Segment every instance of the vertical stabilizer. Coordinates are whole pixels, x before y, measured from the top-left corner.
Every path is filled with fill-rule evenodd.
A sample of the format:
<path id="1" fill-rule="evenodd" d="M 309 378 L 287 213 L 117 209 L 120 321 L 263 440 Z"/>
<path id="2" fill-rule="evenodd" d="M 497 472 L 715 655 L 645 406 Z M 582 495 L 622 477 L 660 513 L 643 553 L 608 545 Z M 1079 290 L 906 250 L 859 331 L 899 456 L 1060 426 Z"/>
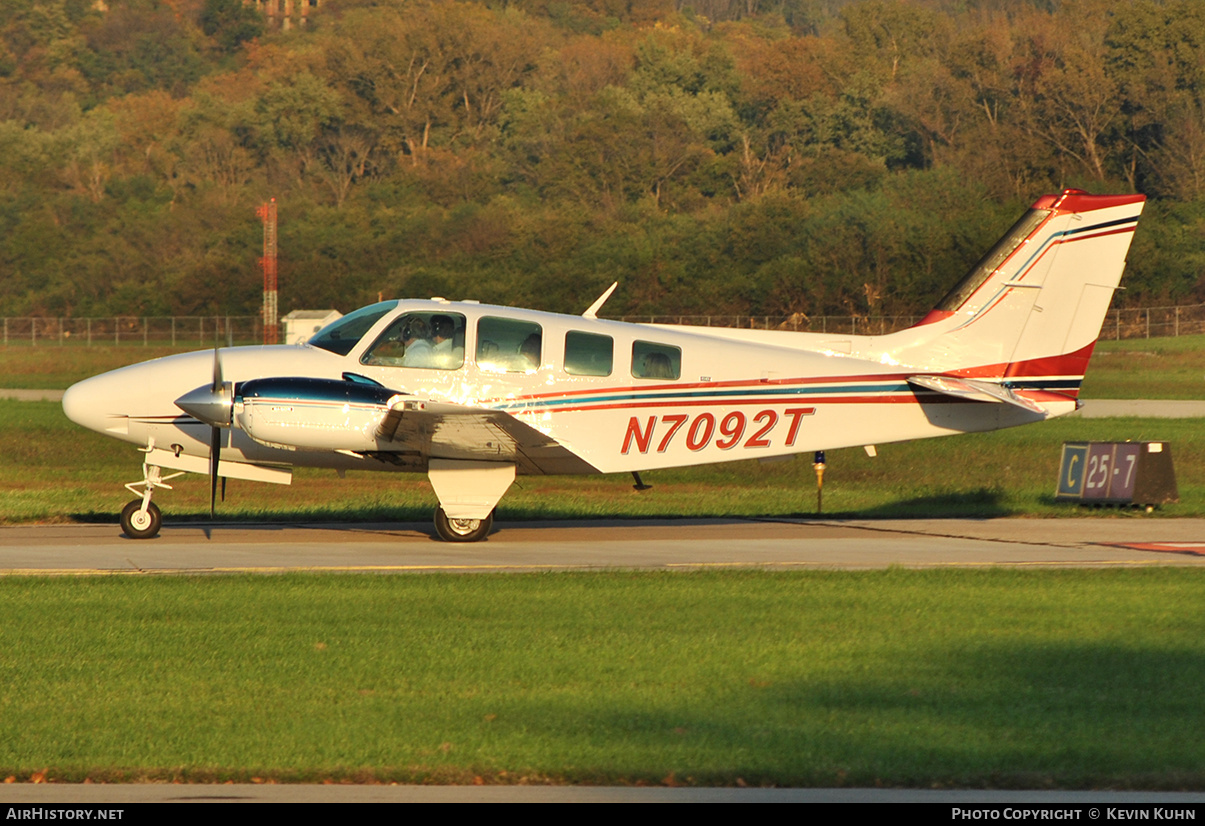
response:
<path id="1" fill-rule="evenodd" d="M 1094 196 L 1076 189 L 1040 199 L 911 333 L 928 333 L 917 337 L 908 361 L 931 370 L 970 377 L 1001 380 L 1018 389 L 1039 388 L 1075 396 L 1093 347 L 1124 268 L 1126 255 L 1146 197 L 1141 195 Z"/>

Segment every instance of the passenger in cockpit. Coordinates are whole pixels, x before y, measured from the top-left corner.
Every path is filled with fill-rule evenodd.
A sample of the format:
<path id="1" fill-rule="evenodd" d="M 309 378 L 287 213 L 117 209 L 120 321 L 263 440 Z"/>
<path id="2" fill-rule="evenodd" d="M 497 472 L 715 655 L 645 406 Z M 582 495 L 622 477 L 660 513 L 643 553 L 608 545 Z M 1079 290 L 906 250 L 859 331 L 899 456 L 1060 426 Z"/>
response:
<path id="1" fill-rule="evenodd" d="M 436 355 L 431 339 L 431 329 L 427 321 L 420 317 L 416 316 L 407 320 L 403 328 L 402 337 L 405 348 L 402 366 L 407 367 L 431 367 L 436 366 Z"/>
<path id="2" fill-rule="evenodd" d="M 463 345 L 457 353 L 454 341 L 456 330 L 456 325 L 452 318 L 447 315 L 439 314 L 431 316 L 432 347 L 433 351 L 434 365 L 446 369 L 452 369 L 460 367 L 463 362 Z"/>

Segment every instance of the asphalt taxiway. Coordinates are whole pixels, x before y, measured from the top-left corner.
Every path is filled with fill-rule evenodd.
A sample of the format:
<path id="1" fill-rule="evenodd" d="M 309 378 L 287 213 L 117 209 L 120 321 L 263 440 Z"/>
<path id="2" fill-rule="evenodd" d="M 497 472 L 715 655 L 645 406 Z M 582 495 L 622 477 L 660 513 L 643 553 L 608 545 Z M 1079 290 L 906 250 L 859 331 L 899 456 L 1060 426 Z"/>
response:
<path id="1" fill-rule="evenodd" d="M 434 540 L 430 526 L 415 524 L 167 524 L 155 540 L 130 540 L 111 524 L 28 525 L 0 528 L 0 575 L 67 575 L 268 573 L 323 571 L 380 573 L 545 571 L 549 570 L 751 568 L 879 569 L 889 567 L 1116 567 L 1205 565 L 1205 519 L 1166 519 L 1134 514 L 1109 518 L 889 520 L 602 520 L 586 522 L 499 523 L 486 542 L 452 545 Z"/>

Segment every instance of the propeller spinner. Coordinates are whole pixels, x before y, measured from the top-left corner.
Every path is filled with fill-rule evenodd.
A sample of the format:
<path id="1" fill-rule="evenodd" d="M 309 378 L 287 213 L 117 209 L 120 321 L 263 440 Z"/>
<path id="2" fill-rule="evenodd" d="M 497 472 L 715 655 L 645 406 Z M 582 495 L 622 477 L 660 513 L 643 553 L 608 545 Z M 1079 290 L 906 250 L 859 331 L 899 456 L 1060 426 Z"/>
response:
<path id="1" fill-rule="evenodd" d="M 233 383 L 224 382 L 222 376 L 220 350 L 215 347 L 213 381 L 209 387 L 200 387 L 178 398 L 175 403 L 180 409 L 199 420 L 211 426 L 209 468 L 211 487 L 211 519 L 215 513 L 221 442 L 221 429 L 230 427 L 233 415 Z"/>

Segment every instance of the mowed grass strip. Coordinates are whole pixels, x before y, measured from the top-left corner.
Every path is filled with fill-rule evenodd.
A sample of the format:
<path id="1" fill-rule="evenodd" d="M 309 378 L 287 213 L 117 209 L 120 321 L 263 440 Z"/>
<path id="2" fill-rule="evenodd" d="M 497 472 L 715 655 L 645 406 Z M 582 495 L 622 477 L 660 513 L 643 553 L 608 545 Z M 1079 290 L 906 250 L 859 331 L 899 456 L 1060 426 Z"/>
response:
<path id="1" fill-rule="evenodd" d="M 191 347 L 173 347 L 159 344 L 148 346 L 131 345 L 127 346 L 63 346 L 56 343 L 47 343 L 36 346 L 12 345 L 0 348 L 0 388 L 65 389 L 72 384 L 95 375 L 129 365 L 183 352 L 204 349 L 196 344 Z"/>
<path id="2" fill-rule="evenodd" d="M 1195 419 L 1125 419 L 1091 420 L 1063 418 L 1020 428 L 881 446 L 875 459 L 858 448 L 828 451 L 823 504 L 826 517 L 918 517 L 1067 516 L 1118 513 L 1053 502 L 1063 441 L 1165 440 L 1171 443 L 1182 502 L 1158 511 L 1171 516 L 1205 516 L 1205 428 Z M 498 507 L 499 520 L 662 517 L 798 516 L 816 513 L 816 483 L 810 453 L 793 460 L 765 463 L 753 461 L 642 473 L 654 489 L 635 493 L 630 475 L 520 477 Z M 123 505 L 133 497 L 121 484 L 140 479 L 142 455 L 135 446 L 83 430 L 69 421 L 56 403 L 0 401 L 0 523 L 40 521 L 115 521 Z M 233 480 L 217 515 L 224 520 L 323 521 L 429 521 L 437 502 L 425 476 L 410 474 L 351 472 L 342 480 L 334 472 L 302 468 L 289 487 Z M 170 482 L 175 489 L 155 494 L 167 523 L 209 518 L 209 483 L 203 475 L 190 474 Z"/>
<path id="3" fill-rule="evenodd" d="M 1205 334 L 1175 337 L 1098 342 L 1089 365 L 1080 396 L 1086 399 L 1205 399 Z"/>
<path id="4" fill-rule="evenodd" d="M 1205 575 L 1197 570 L 979 571 L 608 573 L 590 574 L 37 579 L 0 580 L 0 774 L 22 781 L 37 771 L 60 781 L 277 779 L 283 781 L 525 782 L 1050 787 L 1205 788 Z"/>

